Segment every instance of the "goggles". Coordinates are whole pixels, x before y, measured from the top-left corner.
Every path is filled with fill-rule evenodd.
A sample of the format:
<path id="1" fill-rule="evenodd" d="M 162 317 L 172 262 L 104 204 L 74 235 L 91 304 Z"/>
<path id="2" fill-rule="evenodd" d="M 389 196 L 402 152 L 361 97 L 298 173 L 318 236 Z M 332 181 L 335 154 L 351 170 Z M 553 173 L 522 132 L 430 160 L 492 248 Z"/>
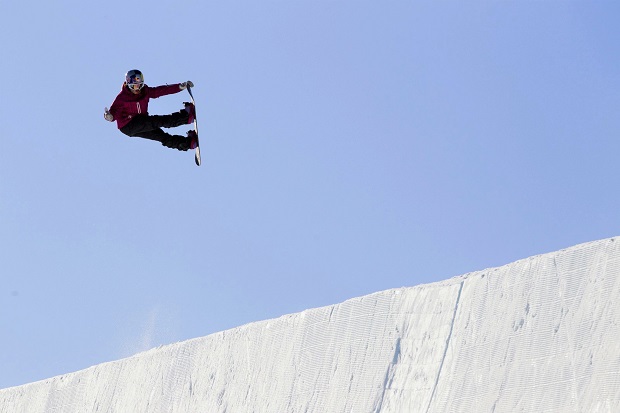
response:
<path id="1" fill-rule="evenodd" d="M 143 88 L 144 84 L 143 82 L 132 82 L 134 83 L 129 83 L 127 84 L 128 88 L 132 90 L 137 91 L 141 90 Z"/>

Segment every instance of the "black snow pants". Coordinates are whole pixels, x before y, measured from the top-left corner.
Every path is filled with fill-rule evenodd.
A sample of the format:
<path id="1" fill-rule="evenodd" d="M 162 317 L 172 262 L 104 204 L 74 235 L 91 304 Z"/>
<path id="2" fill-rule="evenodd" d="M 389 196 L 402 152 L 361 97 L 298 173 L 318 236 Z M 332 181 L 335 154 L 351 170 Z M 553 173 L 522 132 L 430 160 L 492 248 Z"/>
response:
<path id="1" fill-rule="evenodd" d="M 188 123 L 189 115 L 185 109 L 168 115 L 153 115 L 143 114 L 135 116 L 129 123 L 120 129 L 121 132 L 130 137 L 139 137 L 160 142 L 167 147 L 182 150 L 188 150 L 190 141 L 187 137 L 179 135 L 172 135 L 165 132 L 160 128 L 170 128 L 180 126 Z"/>

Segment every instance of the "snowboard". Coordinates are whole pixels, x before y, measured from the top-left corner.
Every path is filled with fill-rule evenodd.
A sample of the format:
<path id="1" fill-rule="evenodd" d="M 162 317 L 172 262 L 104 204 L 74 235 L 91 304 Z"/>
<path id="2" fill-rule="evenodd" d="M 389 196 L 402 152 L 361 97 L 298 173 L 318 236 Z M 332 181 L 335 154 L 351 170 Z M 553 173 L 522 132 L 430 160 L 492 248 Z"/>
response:
<path id="1" fill-rule="evenodd" d="M 195 149 L 195 162 L 197 166 L 201 166 L 201 159 L 199 141 L 199 136 L 197 122 L 197 116 L 195 112 L 195 114 L 193 123 L 194 125 L 194 129 L 196 133 L 197 137 L 197 145 Z M 187 90 L 191 98 L 191 102 L 194 106 L 194 110 L 195 108 L 195 101 L 190 86 L 187 86 Z"/>

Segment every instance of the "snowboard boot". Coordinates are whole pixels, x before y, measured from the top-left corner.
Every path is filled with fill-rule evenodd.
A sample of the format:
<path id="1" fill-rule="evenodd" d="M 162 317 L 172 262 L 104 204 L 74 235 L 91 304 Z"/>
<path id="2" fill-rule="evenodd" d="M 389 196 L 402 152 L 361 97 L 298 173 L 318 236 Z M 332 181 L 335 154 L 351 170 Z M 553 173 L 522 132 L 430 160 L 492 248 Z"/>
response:
<path id="1" fill-rule="evenodd" d="M 189 130 L 187 133 L 189 141 L 190 141 L 189 145 L 189 149 L 195 149 L 198 145 L 198 138 L 197 133 L 193 130 Z"/>
<path id="2" fill-rule="evenodd" d="M 189 102 L 184 102 L 185 108 L 184 110 L 188 113 L 189 117 L 188 122 L 186 123 L 190 124 L 194 122 L 195 116 L 196 115 L 195 108 L 194 104 Z"/>

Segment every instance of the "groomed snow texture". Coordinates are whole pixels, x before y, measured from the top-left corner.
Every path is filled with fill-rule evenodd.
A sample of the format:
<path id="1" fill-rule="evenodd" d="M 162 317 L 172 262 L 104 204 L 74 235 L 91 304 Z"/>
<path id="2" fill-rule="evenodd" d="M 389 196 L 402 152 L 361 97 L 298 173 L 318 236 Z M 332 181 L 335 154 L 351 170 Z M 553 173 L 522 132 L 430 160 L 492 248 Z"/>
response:
<path id="1" fill-rule="evenodd" d="M 133 413 L 138 412 L 304 413 L 369 412 L 620 412 L 620 239 L 608 239 L 526 259 L 498 268 L 471 273 L 442 282 L 380 292 L 323 308 L 313 309 L 154 349 L 123 360 L 98 365 L 81 371 L 17 387 L 0 390 L 0 413 L 75 412 Z"/>

